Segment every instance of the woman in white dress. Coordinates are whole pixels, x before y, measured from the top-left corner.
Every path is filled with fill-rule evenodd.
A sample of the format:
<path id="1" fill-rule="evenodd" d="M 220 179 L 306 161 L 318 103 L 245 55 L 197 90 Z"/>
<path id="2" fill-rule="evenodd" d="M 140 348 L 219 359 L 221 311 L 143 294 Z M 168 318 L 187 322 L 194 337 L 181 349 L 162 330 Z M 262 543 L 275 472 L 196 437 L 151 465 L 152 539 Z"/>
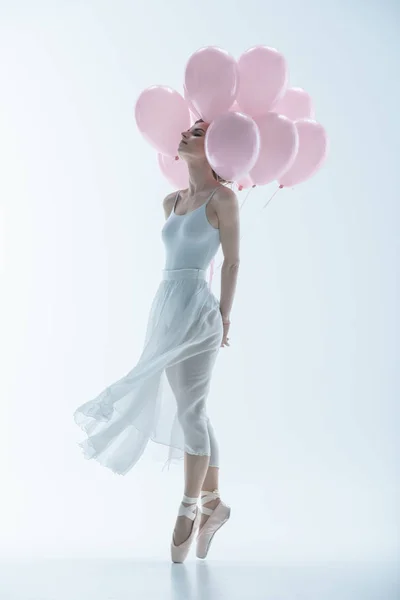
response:
<path id="1" fill-rule="evenodd" d="M 79 407 L 74 414 L 75 421 L 89 436 L 80 444 L 86 458 L 93 458 L 116 473 L 124 475 L 132 468 L 142 454 L 149 440 L 166 445 L 169 450 L 169 462 L 184 460 L 184 492 L 171 542 L 171 557 L 174 562 L 183 562 L 197 532 L 197 557 L 205 558 L 214 534 L 230 517 L 230 507 L 222 501 L 218 490 L 219 464 L 218 444 L 206 410 L 206 402 L 213 368 L 220 347 L 229 346 L 230 315 L 237 283 L 239 264 L 239 206 L 235 193 L 223 185 L 208 163 L 205 152 L 205 136 L 208 125 L 199 119 L 188 131 L 183 132 L 178 151 L 180 158 L 186 161 L 189 169 L 189 189 L 168 194 L 163 203 L 165 222 L 161 232 L 166 251 L 166 261 L 160 284 L 151 306 L 143 350 L 138 362 L 131 371 L 105 389 L 95 398 Z M 221 273 L 221 294 L 219 302 L 207 285 L 206 271 L 220 244 L 224 255 Z"/>

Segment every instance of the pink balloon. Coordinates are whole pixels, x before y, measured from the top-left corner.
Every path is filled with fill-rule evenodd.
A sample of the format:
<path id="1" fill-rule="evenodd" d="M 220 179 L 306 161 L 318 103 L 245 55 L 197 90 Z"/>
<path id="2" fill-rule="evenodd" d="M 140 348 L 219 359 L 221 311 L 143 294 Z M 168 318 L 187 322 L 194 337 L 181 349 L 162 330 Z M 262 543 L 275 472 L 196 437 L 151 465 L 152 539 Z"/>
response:
<path id="1" fill-rule="evenodd" d="M 241 112 L 238 103 L 235 101 L 231 107 L 229 109 L 230 112 Z"/>
<path id="2" fill-rule="evenodd" d="M 236 98 L 238 86 L 238 66 L 233 56 L 221 48 L 209 46 L 196 51 L 190 58 L 186 66 L 184 84 L 190 99 L 197 112 L 205 122 L 209 123 L 220 115 L 229 110 Z"/>
<path id="3" fill-rule="evenodd" d="M 205 138 L 205 148 L 207 160 L 216 173 L 225 180 L 236 181 L 251 170 L 257 160 L 260 146 L 260 137 L 258 128 L 253 119 L 241 113 L 235 112 L 227 112 L 213 120 L 207 130 Z"/>
<path id="4" fill-rule="evenodd" d="M 254 186 L 252 179 L 249 175 L 246 176 L 244 176 L 237 181 L 237 185 L 240 192 L 241 191 L 244 189 L 247 189 Z"/>
<path id="5" fill-rule="evenodd" d="M 184 97 L 194 118 L 194 121 L 201 119 L 201 117 L 200 115 L 192 103 L 187 91 L 186 87 L 184 85 Z"/>
<path id="6" fill-rule="evenodd" d="M 309 94 L 301 88 L 292 87 L 287 89 L 283 97 L 274 104 L 272 110 L 277 113 L 285 116 L 294 121 L 306 118 L 314 119 L 314 112 L 312 100 Z"/>
<path id="7" fill-rule="evenodd" d="M 189 182 L 189 174 L 187 164 L 184 160 L 174 158 L 158 153 L 158 163 L 162 173 L 171 185 L 176 189 L 187 189 Z"/>
<path id="8" fill-rule="evenodd" d="M 138 128 L 146 140 L 159 152 L 165 155 L 172 156 L 177 155 L 178 146 L 181 139 L 181 132 L 187 130 L 190 126 L 190 115 L 188 105 L 182 96 L 176 91 L 169 87 L 163 86 L 153 86 L 146 89 L 142 92 L 137 100 L 135 107 L 135 117 Z"/>
<path id="9" fill-rule="evenodd" d="M 287 118 L 270 111 L 267 115 L 263 115 L 254 119 L 259 128 L 260 134 L 260 152 L 256 163 L 250 173 L 251 178 L 256 185 L 264 185 L 279 178 L 294 162 L 298 149 L 298 136 L 297 129 L 293 122 Z"/>
<path id="10" fill-rule="evenodd" d="M 282 187 L 288 187 L 296 185 L 303 182 L 313 176 L 322 165 L 325 160 L 327 155 L 328 141 L 327 134 L 324 128 L 318 122 L 308 119 L 303 119 L 295 122 L 299 137 L 299 146 L 297 155 L 293 164 L 280 178 L 279 182 Z"/>
<path id="11" fill-rule="evenodd" d="M 238 63 L 239 69 L 240 84 L 237 97 L 237 101 L 242 111 L 254 117 L 264 114 L 270 110 L 273 105 L 284 93 L 286 89 L 288 81 L 288 72 L 286 60 L 277 50 L 264 46 L 256 46 L 246 51 L 239 59 Z"/>

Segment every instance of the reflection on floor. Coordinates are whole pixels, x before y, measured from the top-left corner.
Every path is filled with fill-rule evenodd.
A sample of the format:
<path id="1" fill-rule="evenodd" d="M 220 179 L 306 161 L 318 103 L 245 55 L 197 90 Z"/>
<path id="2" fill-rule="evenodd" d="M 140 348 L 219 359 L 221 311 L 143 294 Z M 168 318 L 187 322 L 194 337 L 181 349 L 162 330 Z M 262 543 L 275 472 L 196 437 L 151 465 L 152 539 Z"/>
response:
<path id="1" fill-rule="evenodd" d="M 210 560 L 189 559 L 184 564 L 176 565 L 167 561 L 107 560 L 56 560 L 0 563 L 0 600 L 215 600 L 399 600 L 400 588 L 396 565 L 360 564 L 276 565 L 257 563 L 227 563 Z"/>

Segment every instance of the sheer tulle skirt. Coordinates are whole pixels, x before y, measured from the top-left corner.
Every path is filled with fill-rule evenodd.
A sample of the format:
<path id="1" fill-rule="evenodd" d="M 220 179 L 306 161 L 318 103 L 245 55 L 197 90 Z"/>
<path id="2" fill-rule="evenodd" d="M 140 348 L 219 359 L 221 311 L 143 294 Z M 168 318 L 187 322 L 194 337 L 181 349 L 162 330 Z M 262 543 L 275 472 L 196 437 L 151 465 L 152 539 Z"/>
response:
<path id="1" fill-rule="evenodd" d="M 151 305 L 143 350 L 137 363 L 128 373 L 110 385 L 94 398 L 76 409 L 74 416 L 75 422 L 83 429 L 87 436 L 79 445 L 87 459 L 93 458 L 116 473 L 124 475 L 132 468 L 142 455 L 150 439 L 166 447 L 168 461 L 180 462 L 186 450 L 195 454 L 209 454 L 209 448 L 205 448 L 195 434 L 186 440 L 181 423 L 183 414 L 190 419 L 194 417 L 195 411 L 201 409 L 200 419 L 207 419 L 204 407 L 210 384 L 212 370 L 222 341 L 223 327 L 218 300 L 208 288 L 205 271 L 197 269 L 163 270 L 163 276 Z M 184 361 L 191 369 L 179 369 Z M 183 371 L 185 376 L 179 378 L 175 375 Z M 181 412 L 178 414 L 177 398 Z"/>

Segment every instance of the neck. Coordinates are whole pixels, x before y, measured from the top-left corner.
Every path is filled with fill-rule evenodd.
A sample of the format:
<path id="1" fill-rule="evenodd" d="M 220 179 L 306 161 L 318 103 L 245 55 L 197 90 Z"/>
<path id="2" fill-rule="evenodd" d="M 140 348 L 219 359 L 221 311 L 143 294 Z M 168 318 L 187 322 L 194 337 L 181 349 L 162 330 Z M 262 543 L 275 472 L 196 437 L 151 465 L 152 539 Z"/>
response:
<path id="1" fill-rule="evenodd" d="M 188 190 L 189 196 L 193 196 L 200 192 L 217 186 L 218 184 L 214 177 L 211 169 L 206 159 L 202 160 L 188 162 L 189 180 Z"/>

